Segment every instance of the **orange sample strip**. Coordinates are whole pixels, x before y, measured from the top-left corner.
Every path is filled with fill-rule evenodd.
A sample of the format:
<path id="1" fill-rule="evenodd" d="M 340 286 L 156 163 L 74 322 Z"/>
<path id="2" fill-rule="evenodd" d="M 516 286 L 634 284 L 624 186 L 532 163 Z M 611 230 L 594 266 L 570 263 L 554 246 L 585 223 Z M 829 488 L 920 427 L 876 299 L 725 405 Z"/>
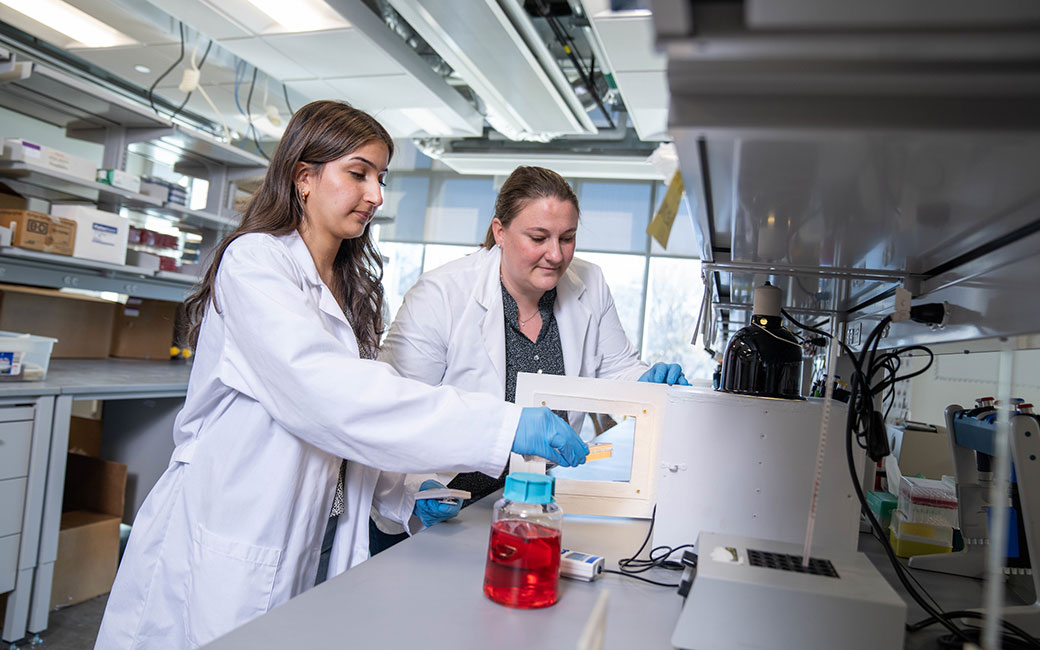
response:
<path id="1" fill-rule="evenodd" d="M 599 444 L 589 445 L 589 453 L 586 457 L 587 462 L 612 457 L 612 443 L 601 443 Z"/>

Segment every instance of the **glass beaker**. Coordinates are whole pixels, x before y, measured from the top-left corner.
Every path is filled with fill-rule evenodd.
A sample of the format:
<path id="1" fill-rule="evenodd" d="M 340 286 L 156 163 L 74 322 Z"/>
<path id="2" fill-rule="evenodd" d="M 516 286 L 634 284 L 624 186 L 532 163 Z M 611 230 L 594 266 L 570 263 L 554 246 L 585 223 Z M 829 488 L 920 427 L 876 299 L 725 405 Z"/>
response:
<path id="1" fill-rule="evenodd" d="M 558 600 L 563 511 L 554 503 L 554 477 L 530 473 L 514 473 L 506 477 L 504 496 L 495 503 L 488 549 L 483 591 L 491 600 L 504 605 L 517 608 L 538 608 L 552 605 Z"/>

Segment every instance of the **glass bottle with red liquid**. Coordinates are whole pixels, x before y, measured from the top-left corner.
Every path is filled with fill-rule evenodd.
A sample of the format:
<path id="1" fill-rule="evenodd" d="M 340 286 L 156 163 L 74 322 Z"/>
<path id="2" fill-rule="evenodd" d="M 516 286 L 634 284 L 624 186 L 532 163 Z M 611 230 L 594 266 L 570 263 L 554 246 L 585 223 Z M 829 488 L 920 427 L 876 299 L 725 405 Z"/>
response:
<path id="1" fill-rule="evenodd" d="M 507 476 L 503 498 L 495 503 L 487 557 L 483 591 L 491 600 L 507 606 L 524 609 L 546 607 L 556 603 L 559 593 L 562 511 L 554 502 L 554 477 L 530 473 L 514 473 Z"/>

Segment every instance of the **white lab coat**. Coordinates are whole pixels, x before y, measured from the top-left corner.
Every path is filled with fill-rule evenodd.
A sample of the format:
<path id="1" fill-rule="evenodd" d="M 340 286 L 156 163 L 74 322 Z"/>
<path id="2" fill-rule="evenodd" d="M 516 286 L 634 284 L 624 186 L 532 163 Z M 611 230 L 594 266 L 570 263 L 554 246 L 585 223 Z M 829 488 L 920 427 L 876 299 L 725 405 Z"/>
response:
<path id="1" fill-rule="evenodd" d="M 468 391 L 482 392 L 505 398 L 505 348 L 504 315 L 500 279 L 500 249 L 493 247 L 480 250 L 424 274 L 407 294 L 380 350 L 379 359 L 390 364 L 402 375 L 433 385 L 449 385 Z M 575 257 L 558 283 L 554 312 L 560 336 L 566 375 L 631 380 L 638 379 L 649 367 L 638 358 L 638 353 L 625 334 L 617 314 L 611 293 L 600 268 Z M 572 426 L 580 426 L 580 414 L 576 414 Z"/>
<path id="2" fill-rule="evenodd" d="M 521 410 L 500 399 L 404 380 L 386 364 L 359 358 L 355 335 L 329 290 L 322 283 L 303 240 L 295 233 L 280 237 L 251 233 L 238 238 L 225 252 L 214 289 L 219 310 L 206 310 L 184 407 L 174 425 L 175 450 L 169 467 L 154 487 L 138 515 L 106 609 L 96 647 L 100 649 L 148 648 L 183 649 L 200 646 L 313 586 L 323 536 L 334 495 L 341 458 L 347 459 L 344 514 L 340 516 L 329 571 L 330 577 L 368 558 L 368 516 L 374 501 L 382 516 L 407 524 L 414 504 L 399 476 L 379 472 L 480 471 L 495 475 L 504 469 Z"/>
<path id="3" fill-rule="evenodd" d="M 435 386 L 452 386 L 468 391 L 481 392 L 505 399 L 505 340 L 499 247 L 480 250 L 422 275 L 407 294 L 380 350 L 379 359 L 392 365 L 401 375 Z M 634 380 L 648 370 L 622 328 L 610 291 L 598 266 L 575 257 L 558 283 L 554 312 L 560 336 L 566 375 Z M 433 478 L 447 484 L 458 472 L 444 473 L 406 477 L 404 491 L 413 493 L 423 480 Z M 403 528 L 374 508 L 371 515 L 381 530 L 388 533 L 401 533 Z M 571 412 L 570 425 L 580 432 L 585 413 Z"/>

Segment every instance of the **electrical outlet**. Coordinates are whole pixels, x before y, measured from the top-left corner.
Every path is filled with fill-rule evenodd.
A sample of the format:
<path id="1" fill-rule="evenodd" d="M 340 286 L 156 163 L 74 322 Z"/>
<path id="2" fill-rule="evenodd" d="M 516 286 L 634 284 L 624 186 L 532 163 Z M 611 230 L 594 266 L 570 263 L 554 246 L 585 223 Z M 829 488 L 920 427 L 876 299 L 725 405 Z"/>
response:
<path id="1" fill-rule="evenodd" d="M 855 347 L 860 345 L 862 337 L 862 324 L 858 322 L 847 324 L 846 333 L 846 344 L 851 347 Z"/>

